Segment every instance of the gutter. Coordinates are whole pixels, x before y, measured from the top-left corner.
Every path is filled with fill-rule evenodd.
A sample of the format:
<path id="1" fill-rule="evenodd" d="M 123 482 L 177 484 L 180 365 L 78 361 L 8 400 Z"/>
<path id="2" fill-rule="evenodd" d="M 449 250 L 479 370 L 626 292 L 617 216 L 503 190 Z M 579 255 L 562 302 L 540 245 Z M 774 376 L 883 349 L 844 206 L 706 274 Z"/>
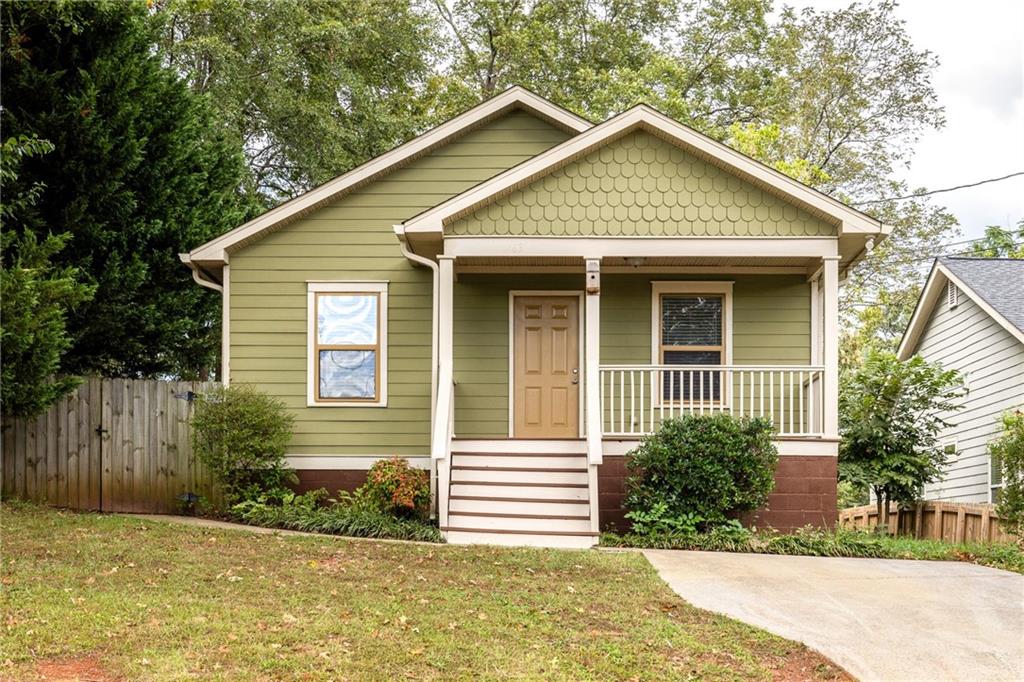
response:
<path id="1" fill-rule="evenodd" d="M 178 253 L 179 260 L 191 269 L 194 281 L 201 286 L 207 288 L 214 290 L 223 294 L 223 286 L 215 280 L 210 272 L 202 268 L 192 261 L 189 254 L 185 253 Z"/>

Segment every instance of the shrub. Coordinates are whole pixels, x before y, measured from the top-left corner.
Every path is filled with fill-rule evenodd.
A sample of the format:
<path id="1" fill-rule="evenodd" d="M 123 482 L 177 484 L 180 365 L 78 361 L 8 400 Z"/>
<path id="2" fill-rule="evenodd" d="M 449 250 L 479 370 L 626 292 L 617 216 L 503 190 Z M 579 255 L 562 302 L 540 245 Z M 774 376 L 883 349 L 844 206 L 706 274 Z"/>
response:
<path id="1" fill-rule="evenodd" d="M 604 533 L 601 537 L 601 546 L 750 553 L 799 556 L 846 557 L 963 561 L 1024 573 L 1024 548 L 1012 543 L 982 543 L 952 544 L 940 541 L 888 536 L 860 530 L 847 529 L 823 530 L 809 527 L 786 534 L 771 532 L 753 533 L 745 529 L 723 526 L 706 533 L 690 534 L 669 533 L 648 535 Z"/>
<path id="2" fill-rule="evenodd" d="M 429 478 L 426 471 L 411 467 L 405 458 L 380 459 L 373 464 L 368 472 L 367 481 L 360 489 L 359 493 L 375 503 L 381 511 L 400 517 L 426 518 L 429 514 L 431 498 Z"/>
<path id="3" fill-rule="evenodd" d="M 436 526 L 414 518 L 398 518 L 380 510 L 376 502 L 360 491 L 353 494 L 340 492 L 337 501 L 325 501 L 326 491 L 320 490 L 301 495 L 283 496 L 277 505 L 264 500 L 250 500 L 234 506 L 231 511 L 235 517 L 246 523 L 259 526 L 355 537 L 398 539 L 431 542 L 444 542 Z"/>
<path id="4" fill-rule="evenodd" d="M 635 523 L 639 518 L 642 529 L 651 525 L 645 515 L 656 514 L 661 525 L 712 527 L 726 522 L 729 514 L 752 510 L 763 506 L 774 485 L 774 474 L 778 459 L 777 451 L 772 441 L 773 429 L 769 421 L 762 418 L 736 418 L 725 413 L 705 416 L 685 416 L 665 421 L 657 432 L 648 437 L 627 456 L 627 493 L 624 503 Z"/>
<path id="5" fill-rule="evenodd" d="M 294 472 L 286 466 L 284 459 L 286 445 L 290 438 L 293 418 L 282 402 L 246 385 L 234 385 L 228 388 L 218 387 L 198 398 L 192 420 L 192 441 L 194 453 L 216 475 L 229 506 L 244 500 L 254 500 L 260 497 L 278 497 L 287 494 L 286 485 L 297 481 Z"/>
<path id="6" fill-rule="evenodd" d="M 1005 486 L 1000 490 L 997 510 L 1004 528 L 1024 542 L 1024 411 L 1008 412 L 1002 416 L 1003 433 L 999 438 L 989 443 L 988 449 L 993 463 L 993 480 L 1001 480 Z"/>

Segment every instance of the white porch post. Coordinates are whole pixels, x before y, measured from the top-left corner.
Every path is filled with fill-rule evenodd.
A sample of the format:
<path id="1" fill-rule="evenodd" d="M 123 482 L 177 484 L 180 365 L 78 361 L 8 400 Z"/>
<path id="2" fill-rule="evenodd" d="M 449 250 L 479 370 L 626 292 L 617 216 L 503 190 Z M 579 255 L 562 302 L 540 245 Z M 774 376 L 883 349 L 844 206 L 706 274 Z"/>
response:
<path id="1" fill-rule="evenodd" d="M 585 392 L 587 449 L 589 464 L 594 465 L 602 463 L 602 424 L 600 398 L 600 259 L 586 259 L 585 336 Z"/>
<path id="2" fill-rule="evenodd" d="M 451 422 L 454 409 L 453 382 L 453 309 L 454 257 L 441 255 L 437 258 L 439 262 L 438 281 L 438 375 L 437 402 L 431 434 L 431 457 L 437 463 L 438 486 L 438 515 L 439 525 L 443 528 L 448 525 L 448 509 L 450 482 L 450 456 Z"/>
<path id="3" fill-rule="evenodd" d="M 824 394 L 824 409 L 823 429 L 825 438 L 838 438 L 839 368 L 838 271 L 838 257 L 825 257 L 823 261 L 822 276 L 823 284 L 822 299 L 823 334 Z"/>

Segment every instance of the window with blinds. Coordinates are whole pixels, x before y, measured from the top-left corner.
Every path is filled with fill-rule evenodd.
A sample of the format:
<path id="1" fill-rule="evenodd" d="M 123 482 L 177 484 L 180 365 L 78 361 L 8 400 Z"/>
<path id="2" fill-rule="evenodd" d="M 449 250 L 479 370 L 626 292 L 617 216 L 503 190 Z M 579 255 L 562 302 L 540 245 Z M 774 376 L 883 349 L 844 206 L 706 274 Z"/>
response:
<path id="1" fill-rule="evenodd" d="M 682 294 L 663 294 L 660 299 L 661 322 L 659 352 L 661 365 L 719 365 L 723 363 L 724 349 L 724 322 L 723 317 L 724 297 L 720 295 Z M 684 370 L 679 372 L 666 372 L 663 382 L 663 398 L 669 400 L 719 400 L 721 393 L 721 376 L 719 371 Z"/>

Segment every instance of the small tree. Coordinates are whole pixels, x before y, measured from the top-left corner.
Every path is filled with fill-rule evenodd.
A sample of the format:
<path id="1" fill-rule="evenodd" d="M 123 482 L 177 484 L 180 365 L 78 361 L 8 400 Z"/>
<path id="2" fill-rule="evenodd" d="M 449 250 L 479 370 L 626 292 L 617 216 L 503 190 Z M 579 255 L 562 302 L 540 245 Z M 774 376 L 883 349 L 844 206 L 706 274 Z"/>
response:
<path id="1" fill-rule="evenodd" d="M 287 467 L 284 458 L 294 419 L 282 402 L 247 385 L 233 385 L 229 387 L 217 387 L 197 400 L 192 421 L 192 441 L 194 453 L 217 477 L 229 505 L 266 495 L 275 496 L 282 494 L 286 485 L 297 481 L 294 471 Z"/>
<path id="2" fill-rule="evenodd" d="M 893 353 L 871 351 L 861 367 L 845 378 L 840 397 L 840 426 L 841 430 L 840 463 L 847 476 L 866 482 L 875 495 L 880 526 L 887 527 L 889 502 L 908 503 L 919 500 L 924 484 L 940 479 L 945 458 L 937 443 L 939 432 L 949 424 L 944 417 L 959 408 L 955 400 L 961 395 L 956 389 L 961 380 L 958 373 L 927 362 L 918 356 L 901 363 Z"/>
<path id="3" fill-rule="evenodd" d="M 729 513 L 748 511 L 762 507 L 774 486 L 774 475 L 778 460 L 777 450 L 772 441 L 773 427 L 767 419 L 736 418 L 726 413 L 706 416 L 687 415 L 665 421 L 657 432 L 646 438 L 627 458 L 627 493 L 624 504 L 631 514 L 640 515 L 654 527 L 653 514 L 660 520 L 687 520 L 684 525 L 705 528 L 725 522 Z"/>
<path id="4" fill-rule="evenodd" d="M 17 183 L 22 160 L 50 153 L 53 147 L 47 142 L 34 137 L 11 137 L 0 145 L 0 182 L 4 189 L 0 201 L 0 299 L 3 305 L 0 334 L 0 406 L 5 416 L 32 416 L 43 411 L 77 385 L 77 378 L 61 375 L 62 358 L 74 342 L 67 330 L 67 318 L 74 308 L 91 297 L 94 290 L 81 282 L 81 273 L 77 268 L 54 265 L 55 257 L 67 242 L 69 235 L 37 234 L 24 228 L 25 213 L 31 211 L 43 189 L 42 182 L 21 186 Z"/>
<path id="5" fill-rule="evenodd" d="M 997 512 L 1004 528 L 1024 541 L 1024 412 L 1017 410 L 1002 415 L 1003 434 L 997 439 L 989 443 L 988 449 L 992 458 L 993 474 L 993 482 L 1000 481 L 1004 484 L 998 500 Z"/>

